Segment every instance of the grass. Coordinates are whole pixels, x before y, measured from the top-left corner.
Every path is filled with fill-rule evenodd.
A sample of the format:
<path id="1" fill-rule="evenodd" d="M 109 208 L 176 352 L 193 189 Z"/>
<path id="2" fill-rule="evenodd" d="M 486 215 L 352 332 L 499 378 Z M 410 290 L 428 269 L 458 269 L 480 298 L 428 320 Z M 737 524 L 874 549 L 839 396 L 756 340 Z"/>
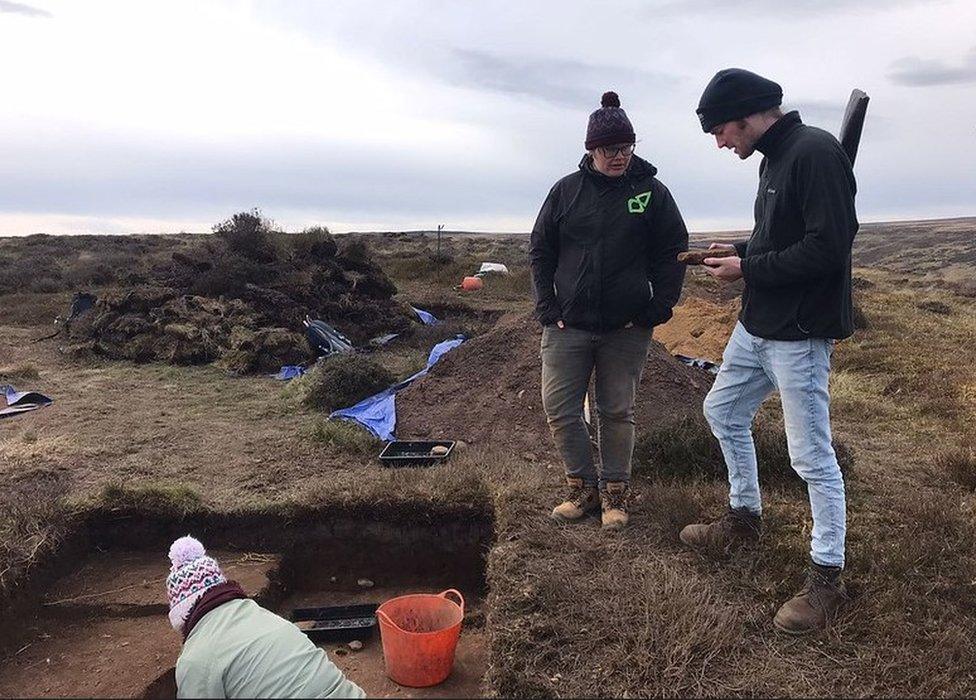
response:
<path id="1" fill-rule="evenodd" d="M 339 420 L 318 420 L 310 432 L 311 439 L 329 449 L 330 452 L 336 452 L 365 457 L 377 455 L 382 447 L 383 443 L 371 433 L 357 424 L 349 421 Z"/>
<path id="2" fill-rule="evenodd" d="M 40 374 L 36 366 L 29 364 L 23 364 L 14 366 L 0 367 L 0 383 L 5 383 L 28 380 L 36 380 L 40 378 Z"/>
<path id="3" fill-rule="evenodd" d="M 24 581 L 30 569 L 58 546 L 64 533 L 65 515 L 64 497 L 69 484 L 63 473 L 36 470 L 23 473 L 18 477 L 3 484 L 0 490 L 0 603 L 20 583 Z"/>
<path id="4" fill-rule="evenodd" d="M 396 383 L 396 377 L 384 367 L 373 360 L 358 354 L 334 355 L 316 364 L 311 371 L 301 378 L 301 386 L 304 390 L 304 402 L 308 407 L 325 412 L 352 406 L 362 400 Z"/>
<path id="5" fill-rule="evenodd" d="M 203 509 L 203 502 L 199 493 L 191 487 L 182 484 L 160 483 L 148 483 L 135 486 L 121 483 L 114 483 L 104 486 L 98 500 L 100 506 L 107 509 L 134 510 L 156 515 L 184 516 Z"/>
<path id="6" fill-rule="evenodd" d="M 971 448 L 955 448 L 957 449 L 943 451 L 937 454 L 934 460 L 937 470 L 953 481 L 970 490 L 976 490 L 976 452 Z"/>

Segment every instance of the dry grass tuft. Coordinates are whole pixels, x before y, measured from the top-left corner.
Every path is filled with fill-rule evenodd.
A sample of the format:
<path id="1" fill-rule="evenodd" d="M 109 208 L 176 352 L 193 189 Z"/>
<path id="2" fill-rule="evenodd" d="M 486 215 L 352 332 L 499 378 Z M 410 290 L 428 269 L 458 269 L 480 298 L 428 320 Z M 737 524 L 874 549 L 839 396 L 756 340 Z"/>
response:
<path id="1" fill-rule="evenodd" d="M 339 420 L 319 420 L 310 431 L 310 438 L 326 447 L 333 452 L 362 456 L 377 456 L 384 443 L 371 433 L 357 424 L 349 421 Z"/>
<path id="2" fill-rule="evenodd" d="M 935 456 L 934 461 L 936 468 L 947 475 L 950 479 L 971 490 L 976 490 L 976 451 L 970 448 L 959 448 L 941 452 Z"/>
<path id="3" fill-rule="evenodd" d="M 0 383 L 8 383 L 20 380 L 37 380 L 41 376 L 38 370 L 33 364 L 22 364 L 17 366 L 0 367 Z"/>
<path id="4" fill-rule="evenodd" d="M 101 493 L 100 505 L 106 509 L 135 510 L 154 515 L 166 515 L 182 517 L 201 510 L 205 507 L 198 492 L 188 486 L 180 484 L 146 484 L 135 486 L 119 483 L 105 485 Z"/>
<path id="5" fill-rule="evenodd" d="M 62 537 L 65 516 L 64 499 L 68 486 L 68 481 L 61 472 L 33 471 L 3 485 L 0 489 L 0 598 L 8 595 L 34 564 L 57 547 Z"/>
<path id="6" fill-rule="evenodd" d="M 304 403 L 311 408 L 326 412 L 352 406 L 362 400 L 394 384 L 396 379 L 389 371 L 372 359 L 356 354 L 343 354 L 334 356 L 316 364 L 313 369 L 299 380 L 304 391 Z"/>

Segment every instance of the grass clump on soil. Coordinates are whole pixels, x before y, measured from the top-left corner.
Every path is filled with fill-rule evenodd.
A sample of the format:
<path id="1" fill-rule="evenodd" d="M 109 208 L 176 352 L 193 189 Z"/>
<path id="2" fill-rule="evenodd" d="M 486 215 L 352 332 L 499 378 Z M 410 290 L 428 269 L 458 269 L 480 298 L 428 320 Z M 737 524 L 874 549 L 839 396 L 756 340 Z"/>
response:
<path id="1" fill-rule="evenodd" d="M 204 506 L 201 497 L 197 491 L 185 485 L 159 484 L 147 484 L 136 486 L 119 483 L 105 485 L 100 495 L 100 506 L 112 510 L 131 510 L 150 513 L 156 515 L 184 516 L 202 510 Z"/>
<path id="2" fill-rule="evenodd" d="M 28 364 L 6 367 L 0 367 L 0 383 L 11 382 L 17 380 L 35 380 L 39 378 L 39 371 L 34 365 Z"/>
<path id="3" fill-rule="evenodd" d="M 67 488 L 66 479 L 59 473 L 36 471 L 4 484 L 0 490 L 0 596 L 7 594 L 16 583 L 41 556 L 55 549 L 63 534 L 65 515 L 64 498 Z"/>
<path id="4" fill-rule="evenodd" d="M 684 416 L 673 421 L 650 427 L 637 441 L 634 452 L 634 465 L 635 473 L 656 478 L 699 478 L 724 480 L 728 477 L 725 461 L 718 443 L 704 419 L 696 416 Z M 802 482 L 791 466 L 785 432 L 774 420 L 759 420 L 752 429 L 761 480 L 781 483 Z M 842 472 L 848 474 L 853 466 L 853 456 L 844 444 L 835 440 L 834 446 Z"/>
<path id="5" fill-rule="evenodd" d="M 935 456 L 935 462 L 937 469 L 945 474 L 952 480 L 968 489 L 976 490 L 976 451 L 970 449 L 958 448 L 951 450 L 944 451 Z"/>
<path id="6" fill-rule="evenodd" d="M 395 383 L 396 379 L 386 368 L 369 358 L 357 353 L 336 355 L 318 363 L 302 380 L 304 392 L 304 402 L 308 407 L 325 412 L 349 407 Z"/>
<path id="7" fill-rule="evenodd" d="M 372 456 L 378 454 L 379 450 L 383 443 L 375 436 L 367 430 L 355 423 L 343 420 L 322 420 L 315 424 L 310 435 L 313 440 L 327 447 L 332 451 L 361 456 Z"/>

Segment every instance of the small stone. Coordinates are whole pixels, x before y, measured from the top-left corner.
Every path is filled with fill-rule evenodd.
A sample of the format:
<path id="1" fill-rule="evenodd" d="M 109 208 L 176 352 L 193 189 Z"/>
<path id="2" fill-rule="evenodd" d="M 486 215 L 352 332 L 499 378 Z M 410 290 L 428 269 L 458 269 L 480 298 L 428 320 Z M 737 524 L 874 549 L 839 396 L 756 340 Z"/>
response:
<path id="1" fill-rule="evenodd" d="M 527 452 L 523 454 L 525 460 L 531 462 L 536 462 L 538 458 L 537 455 L 531 452 Z"/>
<path id="2" fill-rule="evenodd" d="M 524 397 L 526 390 L 524 389 L 522 390 L 520 390 L 517 395 L 520 399 Z"/>
<path id="3" fill-rule="evenodd" d="M 354 651 L 358 651 L 362 649 L 364 645 L 362 641 L 358 640 L 352 640 L 347 645 L 350 649 Z"/>
<path id="4" fill-rule="evenodd" d="M 335 576 L 331 576 L 329 580 L 330 580 L 330 583 L 336 583 L 337 581 L 337 577 Z"/>
<path id="5" fill-rule="evenodd" d="M 363 578 L 357 581 L 357 585 L 362 588 L 371 588 L 375 585 L 373 581 L 369 579 Z"/>
<path id="6" fill-rule="evenodd" d="M 442 456 L 448 454 L 449 448 L 445 446 L 441 445 L 437 445 L 432 447 L 429 454 L 436 456 Z"/>

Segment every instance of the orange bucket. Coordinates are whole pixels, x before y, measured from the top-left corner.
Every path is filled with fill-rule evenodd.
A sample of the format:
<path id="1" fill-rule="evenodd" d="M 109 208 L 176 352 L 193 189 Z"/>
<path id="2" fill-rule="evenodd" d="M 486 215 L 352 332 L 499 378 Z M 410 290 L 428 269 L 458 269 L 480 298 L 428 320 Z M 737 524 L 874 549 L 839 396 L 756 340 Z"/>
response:
<path id="1" fill-rule="evenodd" d="M 429 687 L 443 682 L 451 673 L 464 614 L 464 599 L 460 592 L 451 588 L 438 594 L 413 594 L 390 599 L 378 607 L 376 614 L 379 621 L 384 658 L 388 677 L 400 685 L 412 687 Z M 452 594 L 457 597 L 458 604 L 446 597 Z"/>
<path id="2" fill-rule="evenodd" d="M 473 276 L 463 277 L 461 285 L 462 290 L 467 291 L 476 291 L 483 288 L 483 283 L 480 278 Z"/>

